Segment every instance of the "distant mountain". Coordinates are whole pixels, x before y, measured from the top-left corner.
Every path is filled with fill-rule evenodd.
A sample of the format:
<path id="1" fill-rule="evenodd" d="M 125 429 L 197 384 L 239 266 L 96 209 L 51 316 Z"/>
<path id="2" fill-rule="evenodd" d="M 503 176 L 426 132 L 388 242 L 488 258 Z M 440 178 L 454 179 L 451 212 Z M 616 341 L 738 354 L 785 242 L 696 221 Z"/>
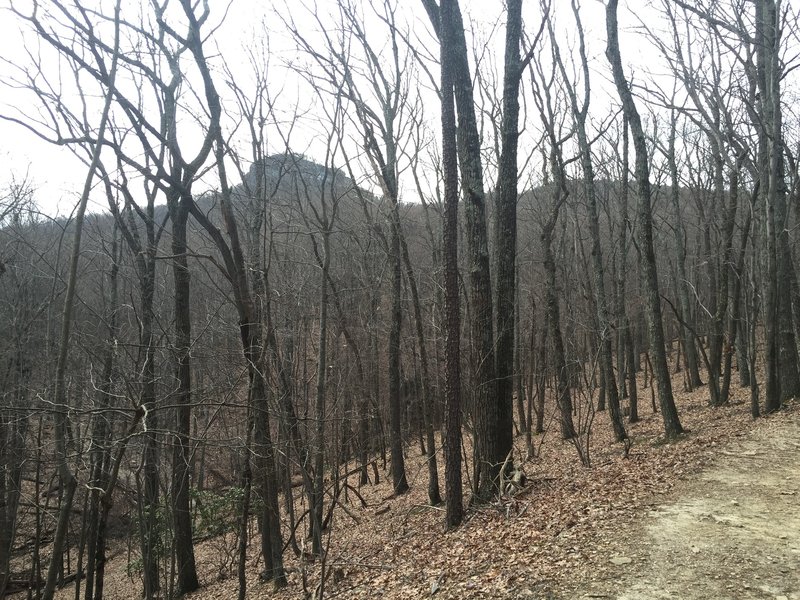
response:
<path id="1" fill-rule="evenodd" d="M 253 163 L 244 178 L 243 182 L 234 189 L 234 194 L 240 196 L 249 196 L 256 192 L 259 177 L 263 177 L 262 182 L 264 192 L 269 196 L 276 192 L 290 194 L 303 193 L 306 189 L 310 193 L 318 194 L 323 181 L 329 191 L 332 181 L 338 193 L 345 193 L 355 188 L 354 182 L 340 169 L 333 169 L 319 164 L 300 155 L 288 152 L 269 156 L 259 163 Z"/>

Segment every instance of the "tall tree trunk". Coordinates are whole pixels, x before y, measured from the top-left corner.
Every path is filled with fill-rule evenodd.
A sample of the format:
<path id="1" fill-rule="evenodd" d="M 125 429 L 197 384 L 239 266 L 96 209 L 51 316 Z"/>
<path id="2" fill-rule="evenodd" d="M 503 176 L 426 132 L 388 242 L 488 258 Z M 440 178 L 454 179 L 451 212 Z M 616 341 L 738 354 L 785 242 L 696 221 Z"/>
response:
<path id="1" fill-rule="evenodd" d="M 261 518 L 261 547 L 265 568 L 264 576 L 273 581 L 277 589 L 287 584 L 282 555 L 283 549 L 278 498 L 278 485 L 274 446 L 272 442 L 269 411 L 269 397 L 265 380 L 266 364 L 262 340 L 262 328 L 261 315 L 254 301 L 232 204 L 225 163 L 226 144 L 220 125 L 222 106 L 203 47 L 200 25 L 188 0 L 180 0 L 190 25 L 189 48 L 202 77 L 211 123 L 205 147 L 213 148 L 220 181 L 220 208 L 230 244 L 226 242 L 221 232 L 191 200 L 187 198 L 193 215 L 210 235 L 222 255 L 228 278 L 231 282 L 235 305 L 239 316 L 239 327 L 243 353 L 247 364 L 249 380 L 249 397 L 253 414 L 253 447 L 258 459 L 257 467 L 263 504 Z M 202 163 L 196 161 L 188 168 L 189 174 L 195 173 Z"/>
<path id="2" fill-rule="evenodd" d="M 800 395 L 800 360 L 795 333 L 793 302 L 794 298 L 792 281 L 796 278 L 789 238 L 788 212 L 782 154 L 775 178 L 777 188 L 775 202 L 776 210 L 775 214 L 777 242 L 778 314 L 779 332 L 780 390 L 782 402 Z"/>
<path id="3" fill-rule="evenodd" d="M 618 0 L 609 0 L 606 11 L 608 43 L 606 54 L 611 64 L 616 88 L 631 129 L 636 157 L 635 170 L 639 194 L 638 226 L 639 244 L 641 250 L 645 285 L 646 312 L 651 351 L 658 386 L 659 400 L 666 435 L 669 439 L 683 432 L 673 397 L 671 381 L 666 355 L 655 253 L 654 249 L 648 157 L 645 135 L 641 120 L 623 71 L 619 45 L 617 18 L 617 10 Z"/>
<path id="4" fill-rule="evenodd" d="M 13 404 L 0 412 L 0 598 L 4 598 L 10 575 L 11 560 L 19 514 L 18 510 L 22 488 L 22 480 L 24 467 L 27 461 L 26 443 L 29 418 L 24 408 L 27 402 L 22 373 L 24 369 L 22 352 L 18 352 L 13 377 Z"/>
<path id="5" fill-rule="evenodd" d="M 746 252 L 751 221 L 752 212 L 748 210 L 745 224 L 742 228 L 741 242 L 736 263 L 731 265 L 733 280 L 733 285 L 731 293 L 731 313 L 728 323 L 726 344 L 724 349 L 723 364 L 724 369 L 720 397 L 721 403 L 727 403 L 729 399 L 732 374 L 732 362 L 734 350 L 737 344 L 737 336 L 741 327 L 742 280 L 744 276 L 744 271 Z M 739 186 L 731 184 L 732 191 Z M 738 184 L 738 174 L 736 180 Z"/>
<path id="6" fill-rule="evenodd" d="M 565 176 L 557 148 L 553 145 L 550 157 L 554 179 L 551 212 L 547 221 L 542 228 L 541 238 L 543 253 L 543 263 L 545 274 L 545 311 L 548 331 L 553 344 L 552 364 L 556 381 L 555 400 L 560 413 L 561 432 L 563 439 L 573 439 L 576 435 L 572 414 L 573 410 L 570 386 L 570 379 L 561 327 L 560 308 L 556 284 L 556 265 L 552 247 L 553 233 L 559 217 L 560 210 L 567 197 Z M 544 369 L 545 365 L 543 357 L 539 368 Z M 551 132 L 552 142 L 556 142 Z"/>
<path id="7" fill-rule="evenodd" d="M 626 350 L 626 357 L 627 367 L 626 371 L 628 379 L 629 401 L 630 410 L 629 413 L 629 422 L 633 423 L 639 421 L 638 408 L 638 393 L 636 377 L 636 372 L 634 366 L 634 354 L 630 322 L 625 321 L 624 330 L 625 339 L 624 346 Z"/>
<path id="8" fill-rule="evenodd" d="M 144 500 L 146 505 L 142 513 L 145 517 L 139 525 L 143 529 L 141 537 L 143 542 L 142 549 L 143 575 L 145 597 L 149 599 L 157 596 L 160 588 L 156 550 L 158 543 L 157 516 L 159 501 L 159 476 L 157 431 L 159 426 L 159 418 L 157 409 L 155 356 L 156 336 L 153 330 L 155 316 L 153 310 L 155 287 L 155 265 L 149 261 L 147 275 L 140 275 L 141 320 L 141 339 L 146 348 L 142 368 L 142 389 L 140 405 L 145 411 L 143 419 L 145 429 L 143 443 Z"/>
<path id="9" fill-rule="evenodd" d="M 749 275 L 748 288 L 746 299 L 747 326 L 746 331 L 748 339 L 748 351 L 747 355 L 748 367 L 750 374 L 750 403 L 751 415 L 754 419 L 759 417 L 761 413 L 759 402 L 759 389 L 758 378 L 756 368 L 756 349 L 758 325 L 759 300 L 760 296 L 757 285 L 758 278 L 756 274 L 756 260 L 754 256 L 750 269 L 748 269 Z"/>
<path id="10" fill-rule="evenodd" d="M 552 228 L 547 226 L 541 235 L 544 254 L 544 265 L 546 280 L 546 308 L 548 328 L 553 344 L 553 365 L 557 382 L 556 391 L 556 401 L 560 414 L 561 434 L 563 439 L 573 439 L 576 435 L 572 415 L 573 411 L 565 351 L 560 323 L 560 311 L 556 287 L 556 274 L 555 261 L 552 249 Z"/>
<path id="11" fill-rule="evenodd" d="M 172 505 L 174 532 L 174 544 L 176 556 L 177 594 L 182 595 L 195 590 L 199 587 L 194 555 L 190 502 L 190 477 L 191 445 L 189 440 L 191 421 L 191 366 L 190 361 L 191 341 L 191 284 L 188 264 L 187 227 L 190 198 L 176 198 L 170 200 L 172 227 L 172 238 L 174 293 L 175 347 L 174 351 L 177 387 L 173 395 L 173 402 L 175 406 L 175 428 L 173 436 L 172 479 Z"/>
<path id="12" fill-rule="evenodd" d="M 688 330 L 692 322 L 692 312 L 689 297 L 689 283 L 686 268 L 686 260 L 685 233 L 682 220 L 682 211 L 680 207 L 680 186 L 675 147 L 677 118 L 673 111 L 671 118 L 668 154 L 668 159 L 670 175 L 670 197 L 675 215 L 675 224 L 674 231 L 677 253 L 676 259 L 678 276 L 676 291 L 683 320 L 690 325 L 680 324 L 681 339 L 684 351 L 687 374 L 688 392 L 702 385 L 699 369 L 699 360 L 693 334 Z"/>
<path id="13" fill-rule="evenodd" d="M 612 257 L 612 265 L 616 271 L 614 280 L 615 290 L 615 314 L 618 331 L 617 348 L 617 374 L 618 389 L 624 397 L 626 386 L 626 342 L 632 338 L 625 334 L 630 327 L 630 322 L 626 312 L 626 303 L 627 253 L 628 249 L 627 234 L 630 223 L 628 213 L 628 203 L 629 187 L 628 183 L 629 161 L 629 128 L 627 118 L 623 115 L 621 162 L 620 184 L 620 229 L 616 241 L 616 257 Z M 635 381 L 635 367 L 634 363 L 629 363 L 627 369 L 633 369 L 634 374 L 633 381 Z M 633 355 L 633 347 L 629 351 Z"/>
<path id="14" fill-rule="evenodd" d="M 433 400 L 432 384 L 429 370 L 427 346 L 424 331 L 424 327 L 421 304 L 414 271 L 403 231 L 399 228 L 401 246 L 403 261 L 410 290 L 415 322 L 415 331 L 420 354 L 420 359 L 422 403 L 422 416 L 426 446 L 426 457 L 429 478 L 428 491 L 429 502 L 433 505 L 441 503 L 433 421 Z"/>
<path id="15" fill-rule="evenodd" d="M 450 528 L 458 526 L 463 519 L 463 504 L 461 446 L 460 302 L 458 279 L 458 182 L 454 93 L 454 68 L 458 53 L 454 46 L 456 42 L 451 28 L 443 26 L 440 38 L 441 80 L 442 162 L 444 186 L 443 238 L 442 245 L 444 280 L 445 372 L 445 429 L 444 433 L 446 526 Z M 455 0 L 441 0 L 441 22 L 451 22 L 458 7 Z"/>
<path id="16" fill-rule="evenodd" d="M 517 209 L 517 181 L 518 177 L 517 154 L 519 131 L 519 89 L 522 70 L 520 55 L 520 42 L 522 26 L 522 0 L 508 0 L 507 7 L 503 89 L 503 118 L 501 132 L 501 149 L 497 188 L 497 200 L 495 204 L 494 237 L 496 258 L 495 267 L 496 280 L 495 285 L 496 329 L 497 338 L 495 353 L 497 385 L 496 409 L 497 413 L 497 436 L 496 457 L 505 460 L 513 448 L 513 405 L 516 277 Z"/>
<path id="17" fill-rule="evenodd" d="M 723 376 L 722 389 L 716 398 L 712 398 L 712 404 L 726 404 L 728 399 L 730 360 L 731 353 L 727 350 L 733 347 L 736 328 L 734 314 L 728 315 L 730 289 L 730 275 L 737 277 L 736 268 L 733 259 L 733 239 L 738 201 L 738 177 L 742 158 L 737 159 L 737 163 L 730 176 L 730 189 L 726 204 L 723 203 L 723 250 L 720 270 L 718 292 L 719 296 L 716 305 L 716 311 L 712 316 L 713 321 L 709 357 L 711 368 L 710 376 L 718 377 Z M 711 390 L 719 390 L 719 386 L 709 386 Z M 723 354 L 725 355 L 725 370 L 723 374 Z M 730 327 L 725 329 L 726 316 Z M 728 333 L 727 342 L 725 338 L 725 330 Z M 723 183 L 718 183 L 718 187 L 722 187 Z M 725 194 L 724 189 L 718 193 Z"/>
<path id="18" fill-rule="evenodd" d="M 391 319 L 388 343 L 388 388 L 390 431 L 391 460 L 394 494 L 404 494 L 409 488 L 405 474 L 404 449 L 402 433 L 402 410 L 400 362 L 400 339 L 402 319 L 401 291 L 402 271 L 399 219 L 396 204 L 392 209 L 391 240 L 392 281 L 391 292 Z"/>
<path id="19" fill-rule="evenodd" d="M 92 416 L 92 432 L 90 442 L 90 494 L 87 530 L 86 566 L 85 573 L 86 584 L 84 592 L 85 600 L 92 600 L 94 590 L 96 567 L 103 556 L 105 540 L 99 538 L 99 522 L 102 509 L 100 494 L 108 479 L 109 458 L 110 426 L 108 415 L 109 399 L 113 383 L 114 351 L 118 333 L 117 322 L 118 296 L 118 229 L 115 225 L 111 246 L 111 265 L 108 276 L 110 290 L 105 319 L 108 324 L 108 337 L 103 364 L 102 378 L 97 394 L 97 402 L 98 412 Z"/>
<path id="20" fill-rule="evenodd" d="M 612 341 L 609 311 L 605 289 L 605 280 L 597 203 L 597 196 L 590 144 L 586 128 L 590 97 L 589 67 L 585 49 L 584 34 L 578 8 L 573 0 L 572 6 L 578 30 L 579 47 L 584 83 L 584 94 L 583 103 L 579 104 L 577 93 L 572 85 L 567 85 L 577 136 L 584 179 L 584 187 L 589 215 L 589 226 L 592 243 L 591 255 L 594 284 L 596 319 L 598 331 L 602 388 L 606 392 L 615 438 L 619 442 L 627 437 L 621 415 L 618 389 L 613 368 Z M 550 27 L 551 38 L 556 46 L 556 59 L 564 80 L 570 81 L 560 56 L 552 27 Z"/>
<path id="21" fill-rule="evenodd" d="M 780 60 L 781 18 L 774 0 L 757 0 L 756 5 L 756 36 L 757 80 L 760 98 L 759 149 L 759 167 L 766 214 L 766 286 L 764 313 L 766 354 L 765 358 L 766 384 L 765 412 L 779 410 L 783 400 L 797 394 L 799 385 L 797 349 L 794 340 L 791 305 L 791 279 L 789 273 L 791 256 L 788 250 L 788 233 L 785 228 L 786 212 L 786 192 L 784 179 L 782 117 L 780 83 L 783 75 Z"/>
<path id="22" fill-rule="evenodd" d="M 525 401 L 524 380 L 522 336 L 521 317 L 521 293 L 519 284 L 517 283 L 515 293 L 515 333 L 514 356 L 515 394 L 516 398 L 517 416 L 519 424 L 519 433 L 528 434 L 528 425 L 526 417 Z M 519 283 L 519 265 L 517 262 L 516 271 L 516 279 Z"/>
<path id="23" fill-rule="evenodd" d="M 247 587 L 246 564 L 248 544 L 251 501 L 252 477 L 252 462 L 250 456 L 252 449 L 252 433 L 253 423 L 252 410 L 248 410 L 246 438 L 243 455 L 243 463 L 241 480 L 242 494 L 241 502 L 239 506 L 238 539 L 237 549 L 238 553 L 237 574 L 238 585 L 237 600 L 245 600 Z"/>
<path id="24" fill-rule="evenodd" d="M 66 387 L 66 373 L 76 293 L 78 264 L 80 257 L 84 218 L 94 175 L 97 169 L 113 96 L 112 90 L 116 76 L 119 53 L 119 30 L 120 0 L 116 1 L 114 12 L 114 44 L 111 69 L 109 77 L 111 84 L 106 93 L 96 141 L 93 147 L 89 168 L 75 216 L 73 243 L 64 302 L 55 378 L 54 403 L 54 428 L 56 465 L 63 492 L 48 571 L 42 595 L 43 600 L 53 600 L 64 550 L 74 495 L 78 482 L 70 467 L 67 453 L 68 417 L 68 405 Z"/>
<path id="25" fill-rule="evenodd" d="M 494 356 L 493 311 L 486 215 L 485 190 L 483 180 L 480 136 L 477 124 L 472 80 L 469 69 L 467 45 L 462 15 L 457 0 L 442 2 L 440 16 L 434 0 L 422 0 L 440 38 L 442 45 L 446 44 L 455 99 L 457 116 L 457 147 L 465 212 L 469 278 L 470 332 L 473 347 L 476 353 L 476 368 L 473 374 L 473 385 L 475 392 L 474 423 L 475 440 L 474 457 L 476 468 L 473 485 L 476 499 L 487 500 L 497 489 L 500 469 L 505 458 L 500 449 L 499 418 L 501 409 L 511 409 L 511 404 L 498 406 Z"/>
<path id="26" fill-rule="evenodd" d="M 547 309 L 545 306 L 545 326 L 543 327 L 538 349 L 536 381 L 536 419 L 535 434 L 544 434 L 545 400 L 547 374 L 548 372 L 547 349 L 547 342 L 548 332 L 550 328 L 547 315 Z"/>
<path id="27" fill-rule="evenodd" d="M 320 300 L 320 311 L 317 371 L 317 383 L 315 401 L 315 432 L 313 452 L 314 477 L 313 498 L 311 509 L 312 537 L 312 547 L 314 554 L 322 556 L 322 531 L 324 492 L 324 461 L 327 377 L 328 279 L 328 271 L 330 264 L 329 232 L 327 228 L 323 233 L 323 249 Z"/>

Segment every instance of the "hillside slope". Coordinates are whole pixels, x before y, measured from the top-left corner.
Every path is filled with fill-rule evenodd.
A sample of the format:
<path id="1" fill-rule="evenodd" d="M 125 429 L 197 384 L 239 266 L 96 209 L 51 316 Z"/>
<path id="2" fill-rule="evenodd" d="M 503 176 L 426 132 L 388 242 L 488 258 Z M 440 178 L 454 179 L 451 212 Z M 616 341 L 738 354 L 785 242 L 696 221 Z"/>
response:
<path id="1" fill-rule="evenodd" d="M 326 543 L 324 598 L 594 598 L 660 598 L 665 597 L 699 598 L 718 597 L 792 597 L 798 590 L 798 519 L 789 507 L 798 499 L 798 476 L 793 467 L 800 458 L 800 413 L 795 404 L 778 414 L 752 423 L 747 413 L 744 389 L 735 404 L 717 409 L 707 408 L 705 387 L 691 394 L 678 394 L 679 406 L 689 433 L 668 445 L 662 441 L 660 415 L 648 413 L 640 423 L 630 426 L 633 443 L 629 450 L 613 444 L 606 414 L 598 414 L 594 424 L 592 469 L 582 467 L 571 444 L 547 435 L 536 440 L 537 456 L 523 465 L 529 480 L 525 488 L 488 506 L 472 507 L 462 528 L 444 533 L 442 508 L 425 506 L 425 465 L 417 447 L 409 448 L 410 493 L 393 499 L 384 472 L 380 484 L 359 488 L 364 505 L 353 490 L 342 494 L 342 508 L 336 510 Z M 237 587 L 232 539 L 221 537 L 199 543 L 197 554 L 203 588 L 192 599 L 235 597 Z M 289 589 L 277 591 L 257 578 L 260 566 L 254 559 L 249 565 L 248 598 L 314 598 L 323 565 L 292 556 L 288 559 Z M 106 583 L 107 598 L 128 598 L 137 575 L 128 576 L 124 551 L 111 562 Z M 72 598 L 73 586 L 61 590 L 60 598 Z M 517 451 L 523 450 L 522 438 L 517 439 Z M 302 498 L 296 507 L 304 511 Z"/>

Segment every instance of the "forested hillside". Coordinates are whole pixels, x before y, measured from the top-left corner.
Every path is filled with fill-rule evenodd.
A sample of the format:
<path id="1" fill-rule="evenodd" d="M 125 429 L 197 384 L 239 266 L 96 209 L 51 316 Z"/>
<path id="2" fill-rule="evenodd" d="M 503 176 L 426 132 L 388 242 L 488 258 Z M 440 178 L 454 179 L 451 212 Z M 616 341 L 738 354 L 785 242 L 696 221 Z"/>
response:
<path id="1" fill-rule="evenodd" d="M 770 504 L 781 516 L 790 544 L 800 530 L 783 500 L 798 492 L 792 473 L 777 470 L 782 457 L 796 458 L 796 398 L 800 393 L 800 291 L 796 272 L 800 197 L 797 6 L 776 0 L 624 3 L 422 0 L 415 4 L 348 0 L 255 7 L 245 2 L 42 0 L 2 6 L 26 42 L 18 57 L 3 62 L 1 119 L 24 139 L 70 151 L 84 166 L 70 212 L 56 215 L 31 176 L 7 173 L 0 205 L 0 598 L 255 597 L 567 597 L 597 591 L 645 598 L 678 565 L 692 531 L 668 519 L 708 497 L 739 490 L 748 469 L 726 455 L 758 459 L 754 487 L 724 524 L 753 523 L 756 503 Z M 715 593 L 749 598 L 749 573 L 766 572 L 749 564 L 732 568 Z M 749 539 L 748 554 L 780 554 L 783 566 L 797 561 L 763 531 Z M 632 556 L 662 563 L 645 585 L 620 571 Z M 728 567 L 725 535 L 705 532 L 713 541 L 689 550 Z M 647 530 L 641 524 L 649 507 L 668 500 L 676 508 Z M 790 594 L 796 580 L 764 574 L 769 594 Z M 677 595 L 704 598 L 687 574 Z M 776 461 L 761 460 L 762 443 Z"/>

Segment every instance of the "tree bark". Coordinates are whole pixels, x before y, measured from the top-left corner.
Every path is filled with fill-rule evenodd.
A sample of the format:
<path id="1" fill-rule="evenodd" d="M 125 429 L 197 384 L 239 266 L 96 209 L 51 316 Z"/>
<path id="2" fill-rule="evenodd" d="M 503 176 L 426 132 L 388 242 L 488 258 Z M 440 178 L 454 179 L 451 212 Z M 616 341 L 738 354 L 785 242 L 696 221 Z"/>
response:
<path id="1" fill-rule="evenodd" d="M 444 291 L 445 359 L 445 435 L 444 439 L 445 473 L 446 525 L 449 529 L 458 526 L 463 519 L 463 498 L 461 464 L 461 396 L 460 349 L 460 301 L 458 279 L 458 181 L 453 72 L 458 52 L 454 47 L 456 42 L 450 27 L 443 27 L 441 33 L 441 86 L 442 162 L 444 186 L 443 240 L 442 245 L 444 276 Z M 441 21 L 449 22 L 454 19 L 453 12 L 458 9 L 455 0 L 441 0 Z"/>
<path id="2" fill-rule="evenodd" d="M 406 492 L 409 488 L 405 472 L 405 465 L 403 452 L 401 391 L 400 390 L 400 339 L 402 320 L 401 291 L 402 273 L 402 264 L 398 209 L 395 198 L 391 218 L 390 260 L 392 261 L 391 310 L 391 319 L 388 343 L 388 382 L 391 456 L 393 487 L 394 493 L 398 495 Z"/>
<path id="3" fill-rule="evenodd" d="M 546 280 L 546 308 L 548 328 L 553 344 L 553 357 L 556 380 L 556 401 L 560 414 L 561 436 L 566 440 L 574 438 L 576 434 L 572 416 L 573 409 L 570 388 L 568 370 L 560 323 L 560 310 L 556 286 L 556 274 L 555 261 L 552 249 L 552 227 L 547 224 L 541 236 L 544 254 L 544 265 Z M 554 226 L 557 209 L 550 221 Z"/>
<path id="4" fill-rule="evenodd" d="M 774 412 L 780 408 L 784 397 L 783 382 L 783 348 L 782 331 L 785 324 L 780 308 L 781 300 L 779 276 L 780 276 L 779 225 L 779 180 L 781 176 L 782 144 L 780 94 L 780 80 L 776 5 L 774 0 L 757 0 L 756 5 L 756 33 L 757 81 L 760 99 L 759 154 L 759 165 L 765 213 L 766 256 L 764 318 L 765 342 L 765 413 Z"/>
<path id="5" fill-rule="evenodd" d="M 617 11 L 618 0 L 609 0 L 606 11 L 608 43 L 606 54 L 611 64 L 616 88 L 631 129 L 636 157 L 635 170 L 639 193 L 638 226 L 639 244 L 641 252 L 645 286 L 646 312 L 651 351 L 658 388 L 660 405 L 666 437 L 671 438 L 683 432 L 674 401 L 669 369 L 667 365 L 656 262 L 654 249 L 648 157 L 646 139 L 641 120 L 623 71 L 618 38 Z"/>
<path id="6" fill-rule="evenodd" d="M 486 215 L 486 207 L 482 168 L 480 137 L 477 124 L 472 79 L 470 74 L 464 24 L 458 1 L 442 2 L 440 17 L 434 0 L 422 0 L 443 45 L 446 41 L 457 114 L 457 148 L 465 210 L 470 310 L 470 335 L 476 355 L 476 368 L 473 374 L 474 402 L 474 428 L 475 438 L 474 459 L 476 470 L 473 484 L 476 500 L 487 500 L 498 490 L 499 472 L 505 457 L 501 455 L 499 423 L 511 423 L 506 417 L 500 418 L 500 409 L 511 409 L 511 404 L 500 406 L 498 402 L 494 352 L 493 311 Z"/>
<path id="7" fill-rule="evenodd" d="M 194 556 L 191 514 L 190 509 L 190 478 L 191 446 L 189 440 L 191 420 L 191 285 L 187 254 L 187 225 L 191 198 L 175 197 L 168 200 L 172 222 L 172 251 L 173 255 L 175 346 L 174 353 L 177 387 L 173 395 L 173 402 L 175 406 L 175 428 L 173 436 L 172 479 L 172 507 L 174 526 L 174 545 L 176 556 L 177 594 L 182 595 L 196 590 L 199 586 Z"/>
<path id="8" fill-rule="evenodd" d="M 520 42 L 522 26 L 522 0 L 508 0 L 507 8 L 503 88 L 503 118 L 501 130 L 501 148 L 495 208 L 494 244 L 496 257 L 495 268 L 496 279 L 495 286 L 496 329 L 497 340 L 495 350 L 497 386 L 497 434 L 495 457 L 504 461 L 511 452 L 513 445 L 513 406 L 516 276 L 517 204 L 517 184 L 518 176 L 517 155 L 519 132 L 519 90 L 522 68 L 520 53 Z"/>

